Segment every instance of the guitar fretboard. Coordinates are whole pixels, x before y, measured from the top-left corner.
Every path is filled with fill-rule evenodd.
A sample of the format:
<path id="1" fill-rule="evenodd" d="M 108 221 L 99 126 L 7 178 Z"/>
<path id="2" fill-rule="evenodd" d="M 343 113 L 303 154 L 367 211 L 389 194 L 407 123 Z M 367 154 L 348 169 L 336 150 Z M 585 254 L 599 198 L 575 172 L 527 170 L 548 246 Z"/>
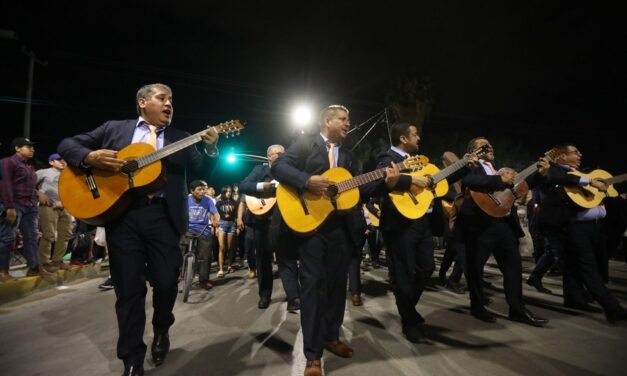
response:
<path id="1" fill-rule="evenodd" d="M 173 143 L 166 146 L 154 152 L 145 155 L 141 157 L 137 158 L 138 166 L 140 168 L 155 162 L 172 154 L 179 151 L 184 149 L 198 142 L 202 139 L 201 134 L 205 132 L 203 131 L 195 134 Z"/>
<path id="2" fill-rule="evenodd" d="M 337 183 L 336 185 L 338 188 L 338 193 L 344 192 L 349 190 L 379 179 L 383 178 L 387 175 L 385 172 L 386 168 L 382 168 L 363 174 L 359 175 L 347 180 Z M 399 163 L 395 164 L 401 170 L 406 170 L 412 168 L 412 167 L 412 163 L 408 163 L 406 161 Z M 413 166 L 414 167 L 422 168 L 422 164 L 418 164 Z"/>

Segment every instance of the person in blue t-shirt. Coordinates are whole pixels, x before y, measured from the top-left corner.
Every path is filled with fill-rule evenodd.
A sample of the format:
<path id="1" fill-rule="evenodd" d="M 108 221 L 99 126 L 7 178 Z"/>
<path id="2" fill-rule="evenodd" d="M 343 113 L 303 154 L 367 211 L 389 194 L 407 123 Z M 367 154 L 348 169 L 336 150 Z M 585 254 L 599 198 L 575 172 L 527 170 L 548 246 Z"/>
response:
<path id="1" fill-rule="evenodd" d="M 192 237 L 199 235 L 197 245 L 197 262 L 199 273 L 199 286 L 209 291 L 213 286 L 209 278 L 209 274 L 211 262 L 213 245 L 212 228 L 216 228 L 219 220 L 219 215 L 213 201 L 205 195 L 208 186 L 206 182 L 201 180 L 195 180 L 190 183 L 190 194 L 188 198 L 189 216 L 189 223 L 187 232 L 182 236 L 180 244 L 183 254 L 186 250 Z"/>

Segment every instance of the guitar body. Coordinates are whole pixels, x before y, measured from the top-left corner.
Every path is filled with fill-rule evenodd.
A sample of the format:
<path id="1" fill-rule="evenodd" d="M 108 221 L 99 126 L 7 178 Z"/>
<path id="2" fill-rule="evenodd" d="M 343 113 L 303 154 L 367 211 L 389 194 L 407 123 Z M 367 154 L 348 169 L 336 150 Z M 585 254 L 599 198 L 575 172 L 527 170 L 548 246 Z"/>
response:
<path id="1" fill-rule="evenodd" d="M 523 180 L 514 187 L 513 190 L 508 189 L 503 191 L 499 191 L 488 193 L 474 191 L 470 191 L 471 196 L 479 208 L 492 217 L 500 218 L 509 215 L 514 203 L 518 198 L 526 196 L 529 190 L 527 182 Z"/>
<path id="2" fill-rule="evenodd" d="M 342 212 L 348 211 L 357 205 L 359 201 L 359 189 L 355 188 L 339 193 L 335 198 L 336 205 L 334 206 L 330 197 L 325 194 L 321 196 L 315 195 L 306 190 L 302 194 L 307 210 L 303 207 L 298 190 L 290 186 L 281 183 L 277 188 L 276 195 L 278 206 L 284 220 L 288 227 L 295 232 L 303 235 L 307 235 L 315 232 L 320 225 L 335 211 Z M 352 178 L 352 175 L 346 169 L 337 167 L 329 170 L 321 175 L 328 178 L 331 184 L 340 182 Z"/>
<path id="3" fill-rule="evenodd" d="M 109 222 L 126 210 L 130 204 L 135 194 L 146 194 L 157 191 L 165 182 L 165 171 L 160 160 L 136 170 L 133 176 L 134 188 L 130 188 L 128 176 L 124 173 L 97 169 L 91 170 L 99 195 L 96 199 L 88 187 L 86 170 L 69 166 L 64 169 L 59 178 L 59 194 L 65 208 L 72 215 L 91 225 L 102 225 Z M 155 151 L 153 147 L 146 143 L 133 143 L 118 152 L 118 159 L 131 160 Z"/>
<path id="4" fill-rule="evenodd" d="M 274 206 L 277 200 L 277 197 L 262 198 L 246 195 L 245 201 L 248 208 L 251 213 L 255 215 L 263 215 L 270 211 Z"/>
<path id="5" fill-rule="evenodd" d="M 607 192 L 602 192 L 590 185 L 587 185 L 582 187 L 564 187 L 569 198 L 578 205 L 584 208 L 588 208 L 589 209 L 599 205 L 605 197 L 617 197 L 618 193 L 612 184 L 608 186 Z M 583 173 L 576 171 L 567 172 L 569 174 L 592 179 L 603 179 L 603 180 L 612 178 L 612 176 L 609 172 L 599 169 L 597 169 L 589 173 Z"/>
<path id="6" fill-rule="evenodd" d="M 409 192 L 395 191 L 388 194 L 393 204 L 400 214 L 409 219 L 417 219 L 423 216 L 428 210 L 435 197 L 442 197 L 448 192 L 449 188 L 448 181 L 445 178 L 436 184 L 435 189 L 420 188 L 412 184 Z M 422 169 L 408 174 L 414 176 L 430 176 L 435 174 L 440 171 L 437 166 L 430 164 L 426 164 Z"/>
<path id="7" fill-rule="evenodd" d="M 378 217 L 369 210 L 368 209 L 366 205 L 364 204 L 363 208 L 366 212 L 370 221 L 372 226 L 378 228 L 380 224 L 380 218 Z M 379 210 L 379 205 L 377 204 L 372 205 L 378 210 Z"/>

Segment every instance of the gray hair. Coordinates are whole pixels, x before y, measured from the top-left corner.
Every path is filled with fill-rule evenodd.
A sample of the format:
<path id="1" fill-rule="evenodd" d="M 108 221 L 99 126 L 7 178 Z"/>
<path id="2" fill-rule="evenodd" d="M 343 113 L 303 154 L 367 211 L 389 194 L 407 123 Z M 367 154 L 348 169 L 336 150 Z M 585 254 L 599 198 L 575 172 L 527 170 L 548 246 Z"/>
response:
<path id="1" fill-rule="evenodd" d="M 279 144 L 275 144 L 270 146 L 267 148 L 267 153 L 268 157 L 270 155 L 272 150 L 274 149 L 278 149 L 279 148 L 283 149 L 285 148 L 281 145 Z"/>
<path id="2" fill-rule="evenodd" d="M 320 118 L 320 124 L 322 125 L 324 122 L 324 120 L 329 118 L 334 115 L 338 110 L 342 110 L 346 112 L 348 115 L 349 111 L 345 106 L 341 105 L 329 105 L 322 110 Z"/>
<path id="3" fill-rule="evenodd" d="M 168 85 L 160 83 L 154 83 L 152 84 L 144 85 L 137 91 L 136 98 L 136 107 L 138 115 L 141 115 L 140 108 L 138 101 L 141 99 L 149 99 L 154 92 L 155 88 L 160 87 L 165 89 L 172 94 L 172 89 Z"/>

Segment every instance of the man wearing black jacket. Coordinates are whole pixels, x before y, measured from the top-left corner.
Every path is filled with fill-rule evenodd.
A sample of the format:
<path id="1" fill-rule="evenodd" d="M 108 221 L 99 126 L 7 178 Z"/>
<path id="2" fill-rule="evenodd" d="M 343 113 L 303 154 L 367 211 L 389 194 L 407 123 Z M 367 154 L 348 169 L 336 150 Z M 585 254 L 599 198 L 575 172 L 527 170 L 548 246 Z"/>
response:
<path id="1" fill-rule="evenodd" d="M 124 375 L 142 375 L 146 346 L 143 340 L 146 315 L 145 310 L 146 281 L 148 274 L 153 288 L 153 301 L 154 313 L 152 323 L 155 336 L 151 348 L 152 361 L 158 366 L 163 362 L 169 350 L 169 328 L 174 322 L 173 308 L 177 294 L 177 287 L 182 258 L 179 246 L 180 236 L 186 232 L 188 225 L 187 193 L 186 178 L 194 171 L 199 171 L 216 160 L 218 135 L 214 129 L 208 128 L 203 135 L 204 153 L 200 153 L 194 145 L 162 159 L 168 173 L 165 185 L 158 192 L 146 192 L 133 196 L 133 201 L 128 210 L 106 225 L 111 274 L 116 292 L 116 311 L 119 329 L 117 356 L 124 361 L 125 368 Z M 138 91 L 136 97 L 136 107 L 140 118 L 120 121 L 109 121 L 94 130 L 62 140 L 57 149 L 69 164 L 76 167 L 94 168 L 118 172 L 127 162 L 117 158 L 117 152 L 132 143 L 145 142 L 158 149 L 187 137 L 188 133 L 169 126 L 173 116 L 172 90 L 166 85 L 157 83 L 143 86 Z"/>
<path id="2" fill-rule="evenodd" d="M 301 324 L 303 335 L 304 353 L 307 360 L 304 376 L 313 376 L 322 375 L 321 358 L 324 348 L 339 356 L 348 358 L 353 356 L 353 349 L 339 339 L 339 331 L 343 321 L 346 298 L 347 271 L 352 249 L 357 239 L 353 239 L 357 212 L 354 210 L 343 216 L 332 215 L 319 227 L 315 234 L 298 238 L 298 251 L 300 263 L 301 305 Z M 320 134 L 303 138 L 294 143 L 272 164 L 271 174 L 282 184 L 288 185 L 302 192 L 308 191 L 316 195 L 324 195 L 330 184 L 328 178 L 322 175 L 326 170 L 336 167 L 343 167 L 355 176 L 359 172 L 349 152 L 342 144 L 350 128 L 349 112 L 345 106 L 333 105 L 325 108 L 322 112 L 320 122 Z"/>
<path id="3" fill-rule="evenodd" d="M 597 308 L 589 305 L 586 301 L 584 287 L 603 308 L 607 321 L 611 323 L 627 320 L 627 312 L 611 294 L 605 285 L 598 267 L 596 253 L 604 244 L 601 238 L 601 221 L 606 215 L 605 207 L 601 205 L 588 209 L 581 208 L 567 197 L 563 188 L 590 185 L 602 191 L 607 191 L 604 181 L 574 175 L 567 172 L 579 170 L 582 154 L 575 145 L 567 143 L 554 147 L 562 153 L 549 168 L 546 181 L 541 187 L 543 195 L 543 202 L 539 212 L 536 216 L 542 233 L 547 239 L 550 247 L 560 248 L 564 262 L 563 283 L 564 306 L 590 312 L 598 312 Z"/>
<path id="4" fill-rule="evenodd" d="M 484 213 L 476 204 L 470 195 L 466 195 L 455 224 L 460 231 L 466 248 L 466 276 L 471 302 L 471 314 L 478 319 L 492 324 L 497 318 L 484 307 L 485 301 L 482 288 L 482 273 L 485 261 L 493 254 L 502 273 L 506 298 L 509 305 L 509 319 L 537 326 L 543 326 L 548 320 L 534 316 L 524 305 L 522 291 L 522 263 L 518 247 L 518 238 L 525 236 L 513 206 L 509 215 L 502 218 L 495 218 Z M 462 188 L 467 191 L 471 190 L 489 193 L 513 187 L 515 172 L 509 169 L 498 175 L 492 163 L 494 159 L 493 149 L 488 140 L 482 136 L 469 141 L 468 152 L 485 145 L 489 148 L 477 165 L 470 168 L 470 172 L 462 179 Z M 540 171 L 545 173 L 549 163 L 542 158 Z M 540 174 L 536 173 L 527 179 L 528 183 L 533 179 L 541 179 Z"/>

